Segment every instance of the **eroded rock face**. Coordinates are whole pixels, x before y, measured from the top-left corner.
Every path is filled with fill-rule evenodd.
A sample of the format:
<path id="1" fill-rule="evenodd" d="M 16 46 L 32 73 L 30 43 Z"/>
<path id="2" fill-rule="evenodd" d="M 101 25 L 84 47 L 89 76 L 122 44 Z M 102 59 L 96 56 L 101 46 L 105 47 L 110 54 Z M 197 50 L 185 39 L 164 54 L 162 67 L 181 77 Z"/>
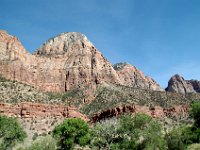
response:
<path id="1" fill-rule="evenodd" d="M 25 118 L 45 117 L 50 117 L 55 116 L 53 117 L 70 118 L 79 118 L 85 121 L 88 121 L 88 117 L 78 112 L 77 108 L 73 107 L 66 106 L 62 105 L 50 104 L 32 103 L 28 102 L 23 102 L 25 103 L 12 104 L 4 103 L 0 103 L 0 114 L 12 117 Z"/>
<path id="2" fill-rule="evenodd" d="M 121 84 L 127 86 L 138 88 L 154 90 L 159 91 L 163 91 L 163 90 L 151 77 L 147 76 L 145 76 L 143 72 L 142 72 L 137 68 L 136 67 L 126 63 L 120 63 L 115 65 L 114 66 L 115 70 L 116 70 L 119 77 L 121 81 Z"/>
<path id="3" fill-rule="evenodd" d="M 28 58 L 29 57 L 27 51 L 26 51 L 17 37 L 9 35 L 6 31 L 2 30 L 0 30 L 0 56 L 1 60 L 8 61 L 13 61 L 19 59 L 22 61 L 26 61 Z"/>
<path id="4" fill-rule="evenodd" d="M 130 113 L 144 113 L 148 115 L 158 119 L 164 117 L 175 117 L 184 116 L 188 116 L 189 106 L 190 105 L 179 105 L 169 108 L 163 108 L 159 106 L 155 106 L 152 108 L 146 106 L 142 106 L 133 104 L 131 105 L 124 105 L 113 108 L 108 109 L 101 112 L 99 112 L 95 114 L 91 117 L 91 121 L 94 122 L 96 122 L 105 119 L 113 117 L 116 117 L 123 114 Z"/>
<path id="5" fill-rule="evenodd" d="M 200 81 L 196 80 L 186 80 L 181 76 L 177 74 L 173 76 L 172 76 L 168 83 L 168 88 L 167 86 L 166 91 L 170 92 L 183 93 L 181 94 L 192 93 L 199 93 L 200 91 Z"/>
<path id="6" fill-rule="evenodd" d="M 33 83 L 34 81 L 34 73 L 33 75 L 34 70 L 32 68 L 34 65 L 35 60 L 33 56 L 26 51 L 17 37 L 9 35 L 6 31 L 0 30 L 0 74 L 6 78 L 8 79 L 21 81 L 22 82 L 29 83 Z"/>

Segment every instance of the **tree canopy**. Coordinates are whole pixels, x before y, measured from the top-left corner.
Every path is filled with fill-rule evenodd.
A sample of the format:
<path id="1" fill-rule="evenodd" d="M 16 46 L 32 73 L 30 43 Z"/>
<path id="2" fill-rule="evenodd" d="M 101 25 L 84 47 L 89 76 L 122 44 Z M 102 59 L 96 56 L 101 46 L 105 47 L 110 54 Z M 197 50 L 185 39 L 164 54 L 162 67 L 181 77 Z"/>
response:
<path id="1" fill-rule="evenodd" d="M 10 149 L 14 146 L 15 146 L 16 143 L 19 142 L 23 141 L 26 136 L 26 134 L 22 127 L 21 127 L 16 119 L 7 117 L 5 116 L 0 116 L 0 139 L 2 139 L 1 143 L 0 144 L 0 149 L 6 150 Z"/>
<path id="2" fill-rule="evenodd" d="M 58 144 L 61 148 L 68 149 L 74 149 L 72 148 L 76 145 L 74 144 L 80 144 L 78 145 L 84 146 L 89 143 L 90 139 L 89 128 L 88 124 L 82 120 L 78 118 L 70 118 L 72 119 L 67 119 L 63 121 L 63 123 L 55 127 L 54 131 L 53 129 L 53 134 L 58 140 Z"/>

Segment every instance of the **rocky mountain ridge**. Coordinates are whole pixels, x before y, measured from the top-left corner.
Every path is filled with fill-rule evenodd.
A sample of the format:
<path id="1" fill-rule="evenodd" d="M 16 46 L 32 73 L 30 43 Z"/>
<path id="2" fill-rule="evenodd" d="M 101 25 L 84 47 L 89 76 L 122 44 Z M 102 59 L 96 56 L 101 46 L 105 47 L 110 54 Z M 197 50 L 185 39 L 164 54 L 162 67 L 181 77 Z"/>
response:
<path id="1" fill-rule="evenodd" d="M 200 93 L 200 81 L 196 80 L 186 80 L 181 76 L 177 74 L 173 76 L 172 76 L 169 81 L 168 84 L 168 88 L 167 86 L 166 91 L 170 92 L 183 93 L 181 94 L 192 93 Z"/>
<path id="2" fill-rule="evenodd" d="M 145 77 L 143 73 L 133 66 L 129 65 L 124 66 L 122 70 L 118 71 L 114 69 L 110 62 L 106 59 L 84 35 L 80 33 L 72 32 L 63 33 L 57 36 L 50 39 L 46 42 L 32 55 L 28 53 L 17 38 L 8 34 L 7 32 L 0 30 L 0 38 L 1 52 L 0 63 L 1 75 L 9 79 L 14 80 L 32 85 L 39 90 L 45 91 L 64 92 L 76 88 L 83 86 L 90 86 L 93 88 L 100 84 L 111 84 L 124 85 L 152 90 L 162 90 L 160 86 L 150 77 Z"/>
<path id="3" fill-rule="evenodd" d="M 150 77 L 146 76 L 137 68 L 127 63 L 119 63 L 112 66 L 110 62 L 103 56 L 87 38 L 85 35 L 77 32 L 70 32 L 62 33 L 48 40 L 32 54 L 28 53 L 16 36 L 9 35 L 6 31 L 0 29 L 0 68 L 1 72 L 0 75 L 9 79 L 21 82 L 34 86 L 36 89 L 44 91 L 63 92 L 73 89 L 88 86 L 92 89 L 96 88 L 100 84 L 112 84 L 128 86 L 136 88 L 146 89 L 158 91 L 165 91 L 156 82 L 155 80 Z M 178 75 L 174 75 L 169 81 L 166 91 L 180 93 L 184 94 L 193 92 L 198 94 L 200 91 L 200 81 L 194 80 L 184 80 L 184 78 Z"/>

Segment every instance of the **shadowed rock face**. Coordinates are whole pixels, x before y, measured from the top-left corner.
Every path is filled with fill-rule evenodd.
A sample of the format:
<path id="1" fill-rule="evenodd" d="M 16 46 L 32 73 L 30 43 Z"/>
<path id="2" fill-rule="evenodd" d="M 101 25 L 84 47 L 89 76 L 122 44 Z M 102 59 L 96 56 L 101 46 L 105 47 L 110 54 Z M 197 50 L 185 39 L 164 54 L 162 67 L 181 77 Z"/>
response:
<path id="1" fill-rule="evenodd" d="M 180 93 L 184 94 L 189 93 L 200 93 L 200 81 L 194 80 L 186 80 L 181 76 L 177 74 L 173 76 L 172 76 L 168 83 L 168 88 L 167 86 L 166 91 Z"/>
<path id="2" fill-rule="evenodd" d="M 128 65 L 124 66 L 121 70 L 115 70 L 111 64 L 106 59 L 82 33 L 73 32 L 63 33 L 57 36 L 50 39 L 46 42 L 32 55 L 28 53 L 17 38 L 8 34 L 7 32 L 0 30 L 0 63 L 1 75 L 9 79 L 27 83 L 35 87 L 40 90 L 47 91 L 51 91 L 64 92 L 71 89 L 78 88 L 82 86 L 90 86 L 95 87 L 99 84 L 113 84 L 124 85 L 154 90 L 162 90 L 159 86 L 153 79 L 149 77 L 145 77 L 144 74 L 135 67 Z"/>

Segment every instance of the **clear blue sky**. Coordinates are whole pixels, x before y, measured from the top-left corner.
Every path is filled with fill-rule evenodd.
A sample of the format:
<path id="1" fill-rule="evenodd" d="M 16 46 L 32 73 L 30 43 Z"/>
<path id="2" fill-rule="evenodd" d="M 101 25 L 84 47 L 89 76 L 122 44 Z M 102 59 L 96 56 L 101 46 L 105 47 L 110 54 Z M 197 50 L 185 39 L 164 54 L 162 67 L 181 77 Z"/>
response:
<path id="1" fill-rule="evenodd" d="M 119 62 L 127 62 L 141 69 L 145 74 L 153 77 L 162 87 L 166 87 L 169 79 L 172 75 L 177 73 L 182 75 L 187 79 L 200 79 L 199 56 L 200 58 L 200 0 L 0 0 L 0 29 L 6 30 L 11 34 L 16 35 L 21 41 L 27 50 L 32 52 L 37 48 L 45 41 L 49 38 L 63 32 L 68 32 L 72 31 L 81 32 L 87 36 L 90 41 L 97 47 L 112 64 Z"/>

